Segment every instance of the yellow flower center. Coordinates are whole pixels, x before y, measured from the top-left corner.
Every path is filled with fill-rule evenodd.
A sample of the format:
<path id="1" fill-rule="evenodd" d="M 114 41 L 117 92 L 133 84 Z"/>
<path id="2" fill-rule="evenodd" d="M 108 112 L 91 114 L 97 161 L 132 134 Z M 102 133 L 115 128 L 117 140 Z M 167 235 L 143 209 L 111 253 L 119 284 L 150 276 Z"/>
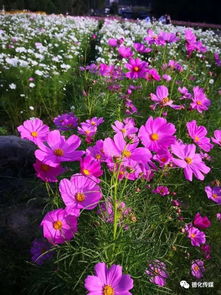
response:
<path id="1" fill-rule="evenodd" d="M 123 158 L 124 157 L 128 157 L 127 158 L 131 156 L 131 152 L 127 150 L 124 150 L 122 153 Z"/>
<path id="2" fill-rule="evenodd" d="M 216 199 L 218 196 L 218 195 L 214 193 L 213 195 L 212 193 L 212 197 Z"/>
<path id="3" fill-rule="evenodd" d="M 33 137 L 37 137 L 38 135 L 39 134 L 35 131 L 31 132 L 31 134 Z"/>
<path id="4" fill-rule="evenodd" d="M 159 274 L 159 269 L 158 268 L 154 268 L 154 272 L 155 274 Z"/>
<path id="5" fill-rule="evenodd" d="M 161 160 L 164 164 L 167 160 L 166 158 L 161 158 Z"/>
<path id="6" fill-rule="evenodd" d="M 64 155 L 64 151 L 61 149 L 59 148 L 54 150 L 54 154 L 57 156 L 63 156 Z"/>
<path id="7" fill-rule="evenodd" d="M 192 234 L 194 233 L 190 234 L 190 236 L 191 238 L 195 238 L 196 236 L 196 234 Z"/>
<path id="8" fill-rule="evenodd" d="M 199 267 L 197 265 L 193 267 L 194 271 L 196 271 L 196 273 L 199 269 Z"/>
<path id="9" fill-rule="evenodd" d="M 91 125 L 95 126 L 97 124 L 93 121 L 92 120 Z"/>
<path id="10" fill-rule="evenodd" d="M 154 141 L 158 140 L 159 139 L 159 135 L 156 133 L 154 133 L 150 135 L 150 139 Z"/>
<path id="11" fill-rule="evenodd" d="M 101 157 L 101 155 L 100 154 L 96 154 L 95 158 L 99 160 Z"/>
<path id="12" fill-rule="evenodd" d="M 58 220 L 59 221 L 55 221 L 53 224 L 53 228 L 56 230 L 61 230 L 62 228 L 62 222 Z"/>
<path id="13" fill-rule="evenodd" d="M 200 101 L 196 101 L 197 106 L 198 105 L 202 105 L 202 102 Z"/>
<path id="14" fill-rule="evenodd" d="M 115 293 L 113 288 L 111 286 L 107 285 L 105 285 L 103 289 L 103 295 L 114 295 L 114 293 Z"/>
<path id="15" fill-rule="evenodd" d="M 90 171 L 87 169 L 83 169 L 82 173 L 83 171 L 83 174 L 88 175 L 90 175 Z"/>
<path id="16" fill-rule="evenodd" d="M 83 193 L 78 192 L 75 196 L 75 199 L 79 202 L 80 202 L 84 201 L 86 197 L 85 196 Z"/>
<path id="17" fill-rule="evenodd" d="M 192 159 L 188 157 L 186 157 L 185 160 L 187 164 L 191 164 L 192 163 Z"/>
<path id="18" fill-rule="evenodd" d="M 91 132 L 89 130 L 86 130 L 85 132 L 88 136 Z"/>
<path id="19" fill-rule="evenodd" d="M 45 164 L 41 164 L 40 166 L 41 170 L 45 171 L 45 172 L 49 171 L 50 168 L 51 167 Z"/>
<path id="20" fill-rule="evenodd" d="M 162 99 L 161 103 L 164 104 L 168 103 L 170 100 L 170 98 L 168 97 L 166 97 Z"/>
<path id="21" fill-rule="evenodd" d="M 199 137 L 195 136 L 194 139 L 195 142 L 198 142 L 200 140 Z"/>
<path id="22" fill-rule="evenodd" d="M 138 72 L 139 71 L 139 67 L 136 66 L 133 68 L 135 72 Z"/>
<path id="23" fill-rule="evenodd" d="M 124 127 L 122 130 L 121 128 L 121 131 L 124 135 L 126 133 L 126 129 Z"/>

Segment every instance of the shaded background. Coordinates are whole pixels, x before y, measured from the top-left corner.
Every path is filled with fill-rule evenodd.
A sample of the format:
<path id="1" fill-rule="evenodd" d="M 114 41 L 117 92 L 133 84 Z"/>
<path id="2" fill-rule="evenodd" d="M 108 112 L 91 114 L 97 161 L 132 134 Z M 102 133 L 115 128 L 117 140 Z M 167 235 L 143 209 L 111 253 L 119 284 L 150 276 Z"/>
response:
<path id="1" fill-rule="evenodd" d="M 221 0 L 115 0 L 118 4 L 118 6 L 129 6 L 133 7 L 138 6 L 149 7 L 151 15 L 158 17 L 164 14 L 169 14 L 173 20 L 178 20 L 221 24 Z M 90 14 L 90 9 L 103 9 L 108 6 L 110 6 L 113 0 L 0 0 L 0 10 L 4 4 L 6 10 L 17 9 L 27 9 L 33 11 L 44 11 L 48 13 L 68 13 L 72 15 L 86 15 Z"/>

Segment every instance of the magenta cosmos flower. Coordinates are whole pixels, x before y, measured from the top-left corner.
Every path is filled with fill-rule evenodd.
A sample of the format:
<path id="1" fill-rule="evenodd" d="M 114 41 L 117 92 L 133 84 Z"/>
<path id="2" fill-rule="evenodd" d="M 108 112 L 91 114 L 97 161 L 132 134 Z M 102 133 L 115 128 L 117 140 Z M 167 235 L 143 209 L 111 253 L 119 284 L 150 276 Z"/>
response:
<path id="1" fill-rule="evenodd" d="M 221 146 L 221 130 L 215 130 L 214 133 L 214 138 L 212 138 L 212 141 L 217 144 Z"/>
<path id="2" fill-rule="evenodd" d="M 74 135 L 70 136 L 66 141 L 64 136 L 61 136 L 60 132 L 58 130 L 54 130 L 54 131 L 49 132 L 47 139 L 46 145 L 41 142 L 38 142 L 38 145 L 39 149 L 35 151 L 35 155 L 37 159 L 52 167 L 56 167 L 58 166 L 60 162 L 73 161 L 80 160 L 80 159 L 84 152 L 82 151 L 76 151 L 76 149 L 80 146 L 81 142 L 80 138 L 78 136 Z"/>
<path id="3" fill-rule="evenodd" d="M 49 244 L 46 240 L 40 239 L 36 239 L 32 242 L 32 246 L 30 251 L 32 256 L 31 258 L 32 262 L 33 262 L 39 265 L 42 265 L 45 261 L 46 260 L 50 259 L 54 253 L 55 252 L 51 250 L 51 244 Z M 52 251 L 49 251 L 50 250 Z"/>
<path id="4" fill-rule="evenodd" d="M 91 156 L 90 155 L 86 155 L 85 157 L 81 159 L 80 164 L 80 170 L 82 174 L 89 177 L 93 176 L 96 177 L 100 177 L 103 173 L 103 172 L 101 168 L 100 162 L 95 159 Z"/>
<path id="5" fill-rule="evenodd" d="M 202 229 L 207 228 L 211 226 L 211 223 L 207 216 L 204 216 L 204 217 L 199 214 L 201 213 L 197 213 L 194 218 L 193 224 L 197 227 Z"/>
<path id="6" fill-rule="evenodd" d="M 101 189 L 100 188 L 95 180 L 80 174 L 74 174 L 71 178 L 70 180 L 66 179 L 62 179 L 59 184 L 59 190 L 61 194 L 61 196 L 66 206 L 69 207 L 79 209 L 84 209 L 91 210 L 95 208 L 102 197 Z"/>
<path id="7" fill-rule="evenodd" d="M 151 282 L 161 287 L 166 285 L 166 279 L 168 278 L 168 274 L 166 270 L 166 264 L 158 260 L 154 260 L 151 264 L 148 265 L 148 270 L 147 268 L 146 273 L 149 277 L 150 275 L 150 282 Z"/>
<path id="8" fill-rule="evenodd" d="M 127 64 L 124 66 L 130 71 L 125 74 L 127 78 L 132 79 L 143 78 L 147 69 L 147 63 L 143 61 L 138 58 L 134 59 L 131 58 Z"/>
<path id="9" fill-rule="evenodd" d="M 156 152 L 163 149 L 167 149 L 167 148 L 176 141 L 175 136 L 173 136 L 176 131 L 176 129 L 174 125 L 170 123 L 168 123 L 166 119 L 159 117 L 153 119 L 153 117 L 151 117 L 146 121 L 145 125 L 141 126 L 138 135 L 144 145 L 144 146 L 152 151 Z"/>
<path id="10" fill-rule="evenodd" d="M 133 56 L 133 51 L 132 53 L 131 48 L 123 46 L 120 46 L 118 49 L 118 51 L 119 55 L 123 58 L 129 58 L 129 57 Z"/>
<path id="11" fill-rule="evenodd" d="M 178 142 L 174 143 L 176 144 L 171 145 L 171 149 L 173 154 L 177 156 L 179 158 L 174 158 L 172 159 L 173 163 L 179 167 L 184 168 L 184 174 L 186 179 L 190 181 L 192 181 L 193 174 L 197 179 L 201 180 L 204 180 L 204 174 L 205 174 L 209 173 L 210 169 L 202 160 L 200 154 L 196 153 L 196 146 L 193 144 L 185 144 Z"/>
<path id="12" fill-rule="evenodd" d="M 210 107 L 211 102 L 206 96 L 203 89 L 197 86 L 193 88 L 194 97 L 193 95 L 192 100 L 193 102 L 190 104 L 192 109 L 194 109 L 201 113 L 206 110 L 208 110 L 209 105 Z"/>
<path id="13" fill-rule="evenodd" d="M 207 152 L 208 152 L 212 149 L 213 145 L 210 142 L 210 138 L 206 137 L 207 133 L 207 129 L 203 126 L 197 126 L 197 123 L 194 119 L 193 121 L 187 122 L 186 126 L 190 137 L 193 139 L 194 143 L 198 145 L 201 149 Z"/>
<path id="14" fill-rule="evenodd" d="M 203 277 L 203 273 L 205 272 L 204 262 L 202 260 L 198 259 L 193 261 L 192 260 L 191 271 L 192 275 L 197 278 L 199 279 Z"/>
<path id="15" fill-rule="evenodd" d="M 71 130 L 77 127 L 78 123 L 78 118 L 72 113 L 64 113 L 66 114 L 62 114 L 56 117 L 55 117 L 53 121 L 57 128 L 63 131 Z"/>
<path id="16" fill-rule="evenodd" d="M 109 268 L 108 269 L 104 262 L 101 262 L 95 265 L 95 275 L 91 276 L 88 276 L 85 281 L 85 287 L 89 293 L 86 294 L 91 295 L 132 295 L 132 293 L 128 291 L 133 288 L 133 279 L 128 275 L 122 274 L 122 266 L 118 265 L 113 265 Z"/>
<path id="17" fill-rule="evenodd" d="M 152 156 L 150 152 L 147 148 L 141 147 L 137 147 L 139 143 L 139 140 L 138 140 L 131 144 L 128 144 L 125 140 L 122 133 L 118 132 L 114 137 L 114 141 L 110 138 L 106 138 L 103 145 L 104 153 L 109 157 L 113 159 L 116 158 L 123 161 L 126 161 L 130 159 L 134 161 L 143 162 L 144 164 L 148 162 Z"/>
<path id="18" fill-rule="evenodd" d="M 207 197 L 216 203 L 220 205 L 221 205 L 221 187 L 214 187 L 206 186 L 205 189 L 205 191 L 207 195 Z"/>
<path id="19" fill-rule="evenodd" d="M 58 209 L 51 211 L 46 214 L 41 223 L 41 225 L 43 228 L 43 234 L 46 239 L 52 244 L 60 244 L 64 243 L 64 242 L 72 239 L 74 235 L 77 231 L 77 216 L 72 215 L 68 214 L 66 210 L 64 209 Z"/>
<path id="20" fill-rule="evenodd" d="M 58 181 L 57 177 L 63 173 L 64 173 L 65 169 L 61 166 L 59 165 L 55 167 L 50 166 L 38 160 L 35 161 L 37 162 L 33 164 L 34 168 L 36 172 L 36 176 L 43 180 L 43 181 L 48 182 L 58 182 Z"/>
<path id="21" fill-rule="evenodd" d="M 154 107 L 154 108 L 158 105 L 162 106 L 163 107 L 168 106 L 174 109 L 181 109 L 184 107 L 180 105 L 174 105 L 172 100 L 169 98 L 169 94 L 168 89 L 166 86 L 162 85 L 163 86 L 158 86 L 156 90 L 156 94 L 150 93 L 151 100 L 155 102 Z"/>
<path id="22" fill-rule="evenodd" d="M 40 119 L 36 118 L 35 119 L 27 120 L 23 122 L 23 125 L 21 125 L 16 129 L 19 131 L 21 138 L 27 139 L 35 143 L 36 145 L 38 142 L 39 141 L 44 141 L 46 138 L 49 132 L 49 127 L 43 123 Z"/>
<path id="23" fill-rule="evenodd" d="M 189 226 L 187 230 L 188 235 L 188 238 L 192 239 L 191 240 L 192 247 L 193 246 L 200 246 L 201 244 L 205 244 L 206 240 L 206 236 L 205 233 L 199 230 L 195 227 L 191 226 Z"/>

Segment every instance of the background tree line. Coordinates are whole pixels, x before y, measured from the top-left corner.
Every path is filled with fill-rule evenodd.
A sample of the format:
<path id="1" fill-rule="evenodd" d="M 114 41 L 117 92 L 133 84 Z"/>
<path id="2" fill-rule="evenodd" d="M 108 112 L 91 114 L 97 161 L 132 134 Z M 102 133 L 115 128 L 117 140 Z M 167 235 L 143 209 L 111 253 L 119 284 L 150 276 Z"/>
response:
<path id="1" fill-rule="evenodd" d="M 44 11 L 48 13 L 54 13 L 58 14 L 60 13 L 64 14 L 68 12 L 69 14 L 74 15 L 83 15 L 87 14 L 92 6 L 96 5 L 96 8 L 101 8 L 104 4 L 104 0 L 0 0 L 0 8 L 1 10 L 4 4 L 5 10 L 15 10 L 19 9 L 20 10 L 25 9 L 33 11 Z"/>

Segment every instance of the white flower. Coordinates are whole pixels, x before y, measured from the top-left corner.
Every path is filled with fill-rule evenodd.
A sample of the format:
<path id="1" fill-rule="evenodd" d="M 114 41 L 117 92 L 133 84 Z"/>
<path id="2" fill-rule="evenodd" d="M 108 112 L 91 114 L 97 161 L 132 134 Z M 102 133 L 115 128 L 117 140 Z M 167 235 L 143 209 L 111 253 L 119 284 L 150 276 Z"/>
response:
<path id="1" fill-rule="evenodd" d="M 212 80 L 211 78 L 209 81 L 209 84 L 213 84 L 214 82 L 213 78 Z"/>
<path id="2" fill-rule="evenodd" d="M 15 85 L 17 84 L 12 83 L 10 85 L 9 83 L 9 88 L 14 90 L 14 88 L 15 90 L 17 86 Z"/>
<path id="3" fill-rule="evenodd" d="M 33 111 L 34 109 L 34 107 L 33 106 L 29 106 L 29 109 Z"/>
<path id="4" fill-rule="evenodd" d="M 35 86 L 35 84 L 34 83 L 30 83 L 29 86 L 30 88 L 34 88 Z"/>

